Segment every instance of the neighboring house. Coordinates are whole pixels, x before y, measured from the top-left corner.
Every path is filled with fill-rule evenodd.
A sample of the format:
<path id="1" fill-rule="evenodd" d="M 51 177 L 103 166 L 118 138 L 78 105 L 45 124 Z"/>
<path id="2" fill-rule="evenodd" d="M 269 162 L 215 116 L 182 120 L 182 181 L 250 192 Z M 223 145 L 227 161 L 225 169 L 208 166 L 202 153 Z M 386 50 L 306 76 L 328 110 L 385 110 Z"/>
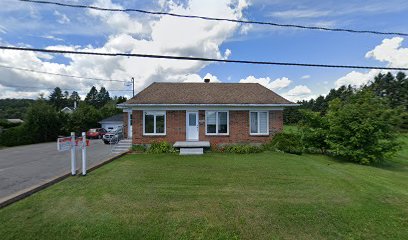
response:
<path id="1" fill-rule="evenodd" d="M 71 109 L 71 107 L 65 107 L 60 111 L 68 114 L 72 114 L 77 108 L 77 103 L 78 102 L 74 101 L 74 105 Z"/>
<path id="2" fill-rule="evenodd" d="M 283 108 L 298 105 L 289 101 L 270 90 L 257 83 L 210 83 L 206 83 L 153 83 L 128 101 L 117 106 L 124 110 L 124 122 L 125 136 L 131 137 L 133 144 L 149 144 L 155 141 L 167 141 L 171 143 L 188 141 L 204 141 L 214 145 L 236 143 L 264 143 L 270 140 L 276 132 L 281 132 L 283 128 Z"/>
<path id="3" fill-rule="evenodd" d="M 18 124 L 25 122 L 24 121 L 20 119 L 6 119 L 9 123 Z"/>
<path id="4" fill-rule="evenodd" d="M 69 107 L 65 107 L 60 111 L 67 114 L 72 114 L 74 111 L 74 109 Z"/>
<path id="5" fill-rule="evenodd" d="M 110 130 L 118 128 L 122 128 L 123 126 L 123 114 L 119 114 L 107 118 L 100 121 L 101 127 L 109 131 Z"/>

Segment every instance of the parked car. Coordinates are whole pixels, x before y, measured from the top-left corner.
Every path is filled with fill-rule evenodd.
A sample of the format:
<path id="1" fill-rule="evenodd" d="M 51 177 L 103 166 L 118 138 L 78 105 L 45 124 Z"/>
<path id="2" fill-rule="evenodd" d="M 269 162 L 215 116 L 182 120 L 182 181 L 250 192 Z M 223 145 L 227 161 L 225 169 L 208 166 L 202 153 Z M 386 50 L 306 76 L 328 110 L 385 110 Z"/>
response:
<path id="1" fill-rule="evenodd" d="M 86 137 L 89 139 L 100 139 L 108 132 L 103 128 L 91 128 L 93 129 L 89 129 L 86 133 Z"/>
<path id="2" fill-rule="evenodd" d="M 113 130 L 108 132 L 104 135 L 102 139 L 105 144 L 115 144 L 119 142 L 119 141 L 123 139 L 123 132 L 122 128 L 116 128 L 118 129 L 113 129 Z"/>

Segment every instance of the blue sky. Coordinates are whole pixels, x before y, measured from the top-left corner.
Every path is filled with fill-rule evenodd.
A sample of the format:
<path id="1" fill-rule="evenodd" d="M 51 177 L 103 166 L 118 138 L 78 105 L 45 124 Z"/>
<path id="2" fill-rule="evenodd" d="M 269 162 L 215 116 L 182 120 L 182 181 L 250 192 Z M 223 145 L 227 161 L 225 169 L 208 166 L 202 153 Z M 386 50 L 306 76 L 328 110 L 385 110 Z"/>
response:
<path id="1" fill-rule="evenodd" d="M 385 36 L 317 31 L 227 23 L 207 22 L 200 20 L 176 19 L 169 17 L 156 17 L 135 13 L 121 14 L 25 3 L 12 0 L 5 0 L 0 11 L 0 43 L 4 45 L 27 46 L 42 48 L 53 48 L 179 55 L 255 60 L 334 64 L 391 66 L 408 67 L 408 47 L 405 39 L 394 36 Z M 329 89 L 345 84 L 361 85 L 365 83 L 380 71 L 354 71 L 350 69 L 332 69 L 231 64 L 215 64 L 159 60 L 58 56 L 2 51 L 0 57 L 0 65 L 20 67 L 65 74 L 112 79 L 128 79 L 133 76 L 137 80 L 136 91 L 140 90 L 154 81 L 201 81 L 204 76 L 210 76 L 214 81 L 229 82 L 258 82 L 292 100 L 306 99 L 327 93 Z M 408 32 L 406 21 L 408 2 L 400 0 L 378 1 L 328 1 L 234 0 L 146 1 L 122 1 L 106 0 L 84 1 L 65 1 L 66 2 L 111 7 L 135 8 L 219 17 L 318 26 L 376 30 L 394 32 Z M 23 97 L 36 98 L 40 93 L 49 94 L 47 88 L 58 86 L 63 88 L 81 90 L 82 95 L 86 93 L 91 85 L 104 86 L 112 90 L 125 90 L 129 88 L 120 83 L 89 82 L 0 68 L 0 98 L 11 97 Z M 43 87 L 45 89 L 34 89 L 11 87 L 15 85 Z M 129 96 L 129 92 L 110 92 L 116 95 L 124 94 Z"/>

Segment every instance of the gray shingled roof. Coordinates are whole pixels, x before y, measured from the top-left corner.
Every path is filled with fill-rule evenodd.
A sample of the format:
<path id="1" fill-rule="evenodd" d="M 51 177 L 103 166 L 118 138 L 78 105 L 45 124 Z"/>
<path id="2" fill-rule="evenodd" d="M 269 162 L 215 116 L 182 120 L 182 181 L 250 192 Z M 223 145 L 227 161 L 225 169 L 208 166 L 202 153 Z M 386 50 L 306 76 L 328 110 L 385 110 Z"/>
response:
<path id="1" fill-rule="evenodd" d="M 123 114 L 119 114 L 112 116 L 104 119 L 99 122 L 122 122 L 123 120 Z"/>
<path id="2" fill-rule="evenodd" d="M 294 104 L 265 87 L 256 83 L 153 83 L 124 104 Z"/>

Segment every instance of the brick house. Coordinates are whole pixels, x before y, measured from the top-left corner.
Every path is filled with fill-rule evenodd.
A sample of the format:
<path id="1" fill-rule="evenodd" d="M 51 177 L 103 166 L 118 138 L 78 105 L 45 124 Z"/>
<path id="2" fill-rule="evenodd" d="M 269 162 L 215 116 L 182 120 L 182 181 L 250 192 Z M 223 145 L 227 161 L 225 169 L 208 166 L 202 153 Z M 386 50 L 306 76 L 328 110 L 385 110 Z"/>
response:
<path id="1" fill-rule="evenodd" d="M 213 145 L 239 143 L 263 143 L 269 141 L 275 133 L 282 131 L 283 125 L 283 108 L 297 105 L 257 83 L 210 83 L 207 79 L 205 83 L 153 83 L 128 101 L 117 106 L 124 110 L 124 135 L 132 139 L 132 144 L 149 144 L 154 141 L 181 142 L 205 141 Z"/>

